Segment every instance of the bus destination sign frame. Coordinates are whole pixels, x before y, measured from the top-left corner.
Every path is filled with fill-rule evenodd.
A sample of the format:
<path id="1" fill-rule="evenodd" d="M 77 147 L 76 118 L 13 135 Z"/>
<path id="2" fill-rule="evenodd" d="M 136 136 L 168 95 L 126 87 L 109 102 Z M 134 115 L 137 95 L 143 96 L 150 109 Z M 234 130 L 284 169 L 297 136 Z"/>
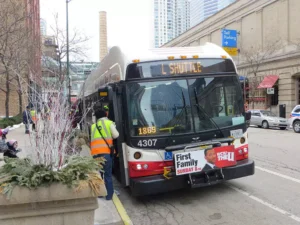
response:
<path id="1" fill-rule="evenodd" d="M 197 75 L 213 74 L 236 73 L 235 67 L 231 59 L 217 58 L 200 58 L 198 59 L 186 59 L 166 60 L 154 61 L 137 63 L 133 63 L 128 66 L 126 73 L 126 80 L 138 79 L 149 78 L 154 78 L 167 77 Z"/>
<path id="2" fill-rule="evenodd" d="M 193 74 L 200 74 L 202 71 L 202 66 L 200 61 L 196 62 L 182 62 L 178 61 L 180 62 L 163 63 L 160 65 L 161 69 L 161 74 L 164 75 L 170 75 L 174 76 L 174 75 Z"/>

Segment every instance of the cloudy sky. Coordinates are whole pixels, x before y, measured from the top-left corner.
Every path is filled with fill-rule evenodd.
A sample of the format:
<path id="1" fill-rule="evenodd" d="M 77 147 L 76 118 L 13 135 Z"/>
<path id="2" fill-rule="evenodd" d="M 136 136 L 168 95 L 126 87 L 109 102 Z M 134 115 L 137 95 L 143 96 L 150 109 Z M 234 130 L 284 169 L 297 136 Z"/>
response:
<path id="1" fill-rule="evenodd" d="M 143 49 L 147 49 L 151 46 L 153 39 L 152 20 L 153 22 L 152 7 L 151 0 L 72 0 L 69 4 L 69 25 L 70 31 L 74 28 L 78 29 L 86 35 L 90 37 L 88 44 L 89 49 L 87 53 L 89 61 L 99 61 L 99 11 L 107 11 L 108 40 L 108 47 L 119 46 L 126 51 L 130 51 L 131 48 Z M 65 0 L 41 0 L 41 17 L 47 21 L 47 34 L 51 36 L 51 24 L 53 27 L 53 14 L 58 13 L 61 28 L 65 28 L 66 20 L 66 8 Z"/>

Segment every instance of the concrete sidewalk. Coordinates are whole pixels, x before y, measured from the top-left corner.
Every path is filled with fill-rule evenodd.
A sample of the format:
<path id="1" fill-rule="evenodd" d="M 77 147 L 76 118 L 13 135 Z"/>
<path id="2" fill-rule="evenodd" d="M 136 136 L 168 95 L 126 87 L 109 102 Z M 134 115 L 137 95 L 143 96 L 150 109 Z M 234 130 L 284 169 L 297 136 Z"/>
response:
<path id="1" fill-rule="evenodd" d="M 120 214 L 117 211 L 122 212 L 123 208 L 122 204 L 114 204 L 115 200 L 113 201 L 108 201 L 104 199 L 106 198 L 100 198 L 102 199 L 98 199 L 99 208 L 95 211 L 95 225 L 122 225 L 125 223 L 121 218 Z M 7 140 L 11 140 L 12 139 L 17 140 L 19 144 L 19 149 L 20 147 L 23 151 L 17 154 L 21 158 L 25 157 L 30 154 L 30 142 L 29 135 L 25 133 L 25 129 L 24 125 L 21 125 L 20 127 L 13 130 L 10 130 L 7 136 Z M 1 161 L 0 166 L 5 162 Z M 114 199 L 118 198 L 115 194 Z M 1 158 L 3 158 L 3 154 L 1 154 Z"/>

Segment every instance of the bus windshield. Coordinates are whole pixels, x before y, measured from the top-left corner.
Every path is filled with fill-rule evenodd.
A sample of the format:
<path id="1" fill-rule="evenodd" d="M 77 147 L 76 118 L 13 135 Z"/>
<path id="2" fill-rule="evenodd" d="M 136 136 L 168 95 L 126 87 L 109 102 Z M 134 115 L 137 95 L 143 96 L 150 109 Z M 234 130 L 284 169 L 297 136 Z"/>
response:
<path id="1" fill-rule="evenodd" d="M 244 123 L 243 110 L 243 100 L 241 91 L 237 77 L 233 76 L 212 77 L 205 77 L 190 79 L 173 79 L 160 81 L 133 83 L 128 83 L 128 105 L 131 136 L 155 136 L 196 133 L 211 130 L 215 130 L 226 127 L 242 124 Z"/>

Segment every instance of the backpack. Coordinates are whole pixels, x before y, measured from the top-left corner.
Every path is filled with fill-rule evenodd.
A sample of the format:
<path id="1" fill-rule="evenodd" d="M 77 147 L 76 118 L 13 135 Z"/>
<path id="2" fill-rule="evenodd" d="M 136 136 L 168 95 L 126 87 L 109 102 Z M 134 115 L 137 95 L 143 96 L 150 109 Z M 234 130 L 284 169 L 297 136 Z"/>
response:
<path id="1" fill-rule="evenodd" d="M 6 141 L 2 139 L 0 139 L 0 153 L 3 153 L 7 151 L 8 149 L 8 147 Z"/>

